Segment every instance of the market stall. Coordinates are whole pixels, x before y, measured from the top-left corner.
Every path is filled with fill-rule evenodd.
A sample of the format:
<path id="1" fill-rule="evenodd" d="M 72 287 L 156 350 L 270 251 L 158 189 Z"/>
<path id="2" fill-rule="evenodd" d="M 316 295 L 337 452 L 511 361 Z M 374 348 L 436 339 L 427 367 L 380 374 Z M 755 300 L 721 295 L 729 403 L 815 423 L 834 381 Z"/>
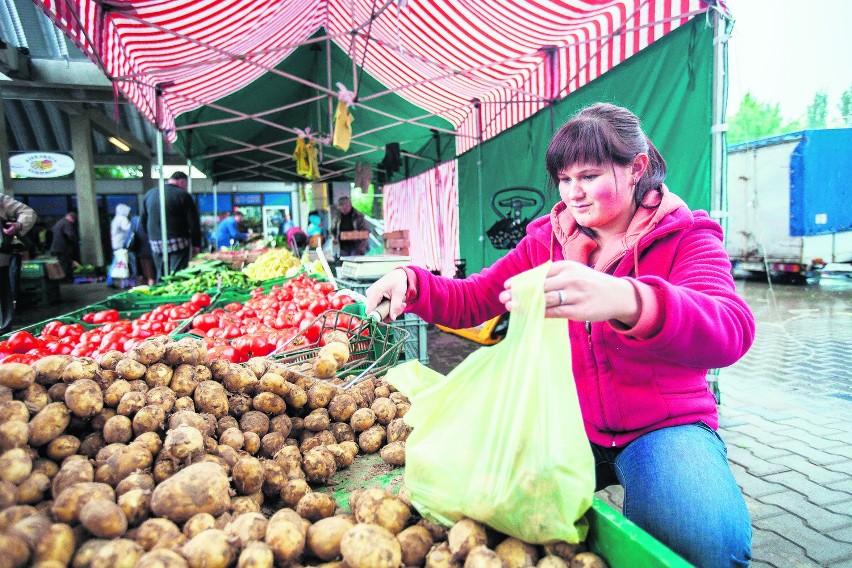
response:
<path id="1" fill-rule="evenodd" d="M 411 407 L 410 399 L 386 381 L 386 374 L 401 357 L 408 331 L 362 319 L 360 311 L 322 310 L 319 318 L 273 349 L 247 342 L 239 363 L 229 362 L 229 351 L 209 348 L 194 332 L 204 331 L 207 317 L 227 309 L 240 292 L 220 289 L 218 298 L 198 293 L 179 306 L 153 295 L 147 311 L 126 293 L 44 324 L 40 331 L 78 348 L 100 334 L 99 352 L 10 356 L 0 361 L 0 443 L 0 539 L 13 566 L 54 560 L 61 564 L 100 566 L 205 565 L 281 565 L 297 561 L 308 567 L 343 558 L 349 566 L 461 565 L 467 557 L 543 566 L 568 566 L 571 561 L 618 568 L 637 566 L 688 566 L 680 558 L 596 498 L 585 515 L 590 530 L 584 543 L 527 544 L 467 519 L 445 528 L 419 515 L 405 487 L 405 442 L 412 430 L 402 419 Z M 283 284 L 308 288 L 305 274 L 261 288 L 231 313 L 250 309 L 250 300 L 276 301 Z M 161 325 L 162 334 L 117 341 L 122 320 Z M 29 350 L 20 331 L 3 346 Z M 309 287 L 323 289 L 322 280 L 311 280 Z"/>

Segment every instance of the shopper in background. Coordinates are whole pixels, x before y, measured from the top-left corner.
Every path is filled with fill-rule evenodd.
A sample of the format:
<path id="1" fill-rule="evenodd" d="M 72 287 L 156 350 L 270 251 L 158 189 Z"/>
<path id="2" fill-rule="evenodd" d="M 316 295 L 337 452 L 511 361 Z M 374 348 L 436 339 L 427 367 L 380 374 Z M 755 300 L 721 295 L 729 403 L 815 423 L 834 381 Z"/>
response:
<path id="1" fill-rule="evenodd" d="M 76 267 L 80 265 L 80 250 L 79 235 L 77 227 L 77 211 L 67 211 L 66 215 L 55 223 L 52 228 L 52 235 L 51 252 L 57 259 L 65 275 L 65 282 L 74 282 L 73 272 Z"/>
<path id="2" fill-rule="evenodd" d="M 13 246 L 13 241 L 16 236 L 23 236 L 27 234 L 36 222 L 37 216 L 33 209 L 9 196 L 0 194 L 0 229 L 2 240 L 0 244 L 0 334 L 5 333 L 10 326 L 14 313 L 17 286 L 20 276 L 21 260 Z"/>
<path id="3" fill-rule="evenodd" d="M 337 210 L 332 223 L 332 234 L 339 245 L 339 256 L 348 256 L 363 255 L 367 253 L 369 247 L 369 243 L 368 239 L 360 239 L 354 240 L 341 238 L 341 233 L 345 232 L 360 231 L 370 231 L 370 226 L 364 214 L 353 207 L 349 197 L 343 196 L 338 199 L 337 204 Z"/>
<path id="4" fill-rule="evenodd" d="M 286 232 L 287 243 L 290 248 L 297 257 L 300 256 L 301 252 L 308 245 L 308 237 L 304 230 L 297 226 L 293 226 Z"/>
<path id="5" fill-rule="evenodd" d="M 295 226 L 294 222 L 293 222 L 289 213 L 290 212 L 284 211 L 283 215 L 283 219 L 280 224 L 278 234 L 282 236 L 286 236 L 289 230 Z"/>
<path id="6" fill-rule="evenodd" d="M 123 249 L 126 251 L 125 243 L 131 230 L 131 225 L 129 217 L 130 207 L 125 204 L 118 204 L 115 209 L 115 214 L 110 226 L 111 244 L 113 252 L 113 259 L 107 272 L 106 281 L 106 285 L 111 288 L 116 288 L 112 273 L 118 259 L 125 255 L 119 252 Z M 132 278 L 135 275 L 128 258 L 122 260 L 127 260 L 129 274 L 128 278 Z"/>
<path id="7" fill-rule="evenodd" d="M 139 214 L 130 219 L 131 227 L 124 245 L 128 249 L 129 263 L 132 271 L 136 278 L 138 284 L 152 286 L 155 284 L 155 277 L 156 275 L 152 252 L 147 234 L 144 229 Z"/>
<path id="8" fill-rule="evenodd" d="M 192 197 L 186 190 L 188 186 L 188 176 L 182 172 L 176 172 L 167 181 L 164 187 L 165 201 L 165 213 L 167 229 L 167 241 L 164 245 L 162 238 L 159 189 L 156 185 L 146 193 L 141 214 L 141 223 L 147 233 L 153 256 L 158 281 L 166 274 L 171 274 L 189 266 L 189 259 L 200 252 L 201 240 L 200 219 L 197 207 Z M 162 251 L 165 246 L 168 253 L 169 267 L 163 267 Z"/>
<path id="9" fill-rule="evenodd" d="M 585 426 L 596 460 L 597 490 L 619 483 L 624 489 L 624 515 L 698 567 L 747 566 L 750 558 L 751 529 L 749 512 L 726 459 L 726 446 L 716 432 L 719 423 L 715 400 L 706 380 L 708 369 L 730 366 L 745 354 L 754 340 L 755 320 L 746 303 L 737 295 L 719 224 L 702 211 L 693 211 L 664 185 L 666 163 L 642 130 L 638 117 L 626 109 L 601 102 L 582 110 L 555 134 L 546 153 L 546 168 L 561 198 L 548 215 L 529 223 L 524 240 L 493 265 L 463 280 L 442 278 L 416 266 L 391 271 L 367 290 L 366 312 L 370 312 L 384 297 L 391 300 L 391 319 L 408 310 L 427 321 L 457 329 L 475 326 L 517 306 L 508 283 L 512 276 L 553 260 L 544 285 L 547 317 L 564 318 L 571 346 L 571 362 Z"/>
<path id="10" fill-rule="evenodd" d="M 232 215 L 221 221 L 218 226 L 216 232 L 217 249 L 222 250 L 227 250 L 238 242 L 246 242 L 250 235 L 239 231 L 239 225 L 243 220 L 243 213 L 235 209 Z"/>

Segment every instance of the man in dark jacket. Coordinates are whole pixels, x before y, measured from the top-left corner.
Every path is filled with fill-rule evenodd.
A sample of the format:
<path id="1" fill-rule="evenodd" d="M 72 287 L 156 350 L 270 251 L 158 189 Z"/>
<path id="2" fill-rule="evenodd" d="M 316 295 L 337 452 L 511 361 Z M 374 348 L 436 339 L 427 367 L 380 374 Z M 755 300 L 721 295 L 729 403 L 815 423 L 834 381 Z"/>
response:
<path id="1" fill-rule="evenodd" d="M 339 246 L 339 257 L 348 256 L 365 255 L 370 247 L 368 238 L 360 239 L 342 238 L 356 232 L 366 233 L 370 231 L 370 225 L 364 214 L 353 208 L 350 197 L 342 196 L 337 200 L 337 211 L 332 220 L 332 233 Z"/>
<path id="2" fill-rule="evenodd" d="M 80 264 L 80 259 L 79 233 L 76 225 L 77 217 L 76 211 L 68 211 L 66 215 L 54 224 L 52 228 L 52 236 L 51 253 L 56 256 L 65 274 L 65 281 L 69 282 L 73 281 L 73 269 Z"/>
<path id="3" fill-rule="evenodd" d="M 200 218 L 193 198 L 186 190 L 188 183 L 187 175 L 182 172 L 176 172 L 166 182 L 164 191 L 165 199 L 167 237 L 166 249 L 168 253 L 169 267 L 163 267 L 162 250 L 163 246 L 160 216 L 160 201 L 159 188 L 155 186 L 146 193 L 143 203 L 141 221 L 147 232 L 153 255 L 158 281 L 166 274 L 170 274 L 187 267 L 191 257 L 200 251 L 201 241 Z"/>

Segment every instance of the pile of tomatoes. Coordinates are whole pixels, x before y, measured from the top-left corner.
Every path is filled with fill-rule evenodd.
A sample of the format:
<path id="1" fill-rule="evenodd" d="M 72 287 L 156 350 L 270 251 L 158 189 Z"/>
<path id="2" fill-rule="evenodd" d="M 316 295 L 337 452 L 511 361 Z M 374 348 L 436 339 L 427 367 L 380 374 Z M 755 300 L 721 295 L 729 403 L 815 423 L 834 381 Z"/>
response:
<path id="1" fill-rule="evenodd" d="M 224 358 L 234 362 L 243 362 L 254 356 L 265 356 L 275 351 L 301 348 L 310 345 L 323 343 L 322 334 L 333 328 L 325 328 L 318 316 L 329 310 L 339 310 L 355 301 L 346 296 L 334 296 L 334 287 L 331 283 L 317 281 L 304 274 L 273 287 L 266 293 L 261 287 L 253 290 L 250 298 L 243 303 L 234 302 L 195 317 L 192 321 L 192 328 L 187 332 L 202 338 L 207 342 L 209 357 L 214 358 Z M 334 328 L 349 331 L 357 327 L 360 322 L 354 317 L 341 312 L 334 319 Z"/>
<path id="2" fill-rule="evenodd" d="M 171 304 L 160 305 L 132 321 L 120 319 L 120 314 L 117 310 L 109 309 L 84 314 L 81 319 L 85 323 L 99 326 L 88 330 L 80 323 L 64 323 L 58 319 L 48 322 L 37 337 L 26 331 L 20 331 L 12 334 L 7 341 L 0 342 L 0 361 L 30 363 L 48 355 L 63 354 L 96 358 L 101 354 L 111 350 L 126 352 L 138 342 L 154 335 L 168 334 L 203 308 L 210 305 L 211 299 L 208 294 L 195 294 L 189 301 L 179 305 Z"/>
<path id="3" fill-rule="evenodd" d="M 324 344 L 323 334 L 335 328 L 350 332 L 361 324 L 358 318 L 345 313 L 336 314 L 332 325 L 317 318 L 328 310 L 339 310 L 355 301 L 347 296 L 337 296 L 331 283 L 318 281 L 303 274 L 263 292 L 263 288 L 254 289 L 244 303 L 234 302 L 206 313 L 197 313 L 211 304 L 211 296 L 201 293 L 193 295 L 189 301 L 179 305 L 163 304 L 132 321 L 121 319 L 121 313 L 111 308 L 82 315 L 82 322 L 97 326 L 89 330 L 79 323 L 65 323 L 59 320 L 48 322 L 37 337 L 26 331 L 16 332 L 0 344 L 0 361 L 30 363 L 47 355 L 66 354 L 96 358 L 101 354 L 111 350 L 126 352 L 139 342 L 151 336 L 169 334 L 191 318 L 191 328 L 187 332 L 203 339 L 207 343 L 209 358 L 222 358 L 234 362 L 243 362 L 252 357 L 268 355 L 276 351 Z"/>

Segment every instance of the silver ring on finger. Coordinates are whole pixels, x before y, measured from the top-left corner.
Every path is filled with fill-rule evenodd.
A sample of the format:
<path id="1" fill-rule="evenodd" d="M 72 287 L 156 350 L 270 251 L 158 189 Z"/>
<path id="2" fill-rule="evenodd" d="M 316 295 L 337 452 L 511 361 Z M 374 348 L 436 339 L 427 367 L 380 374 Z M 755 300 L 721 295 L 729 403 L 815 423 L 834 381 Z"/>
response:
<path id="1" fill-rule="evenodd" d="M 560 289 L 561 290 L 557 290 L 558 298 L 559 300 L 558 305 L 563 305 L 565 304 L 565 300 L 564 291 Z"/>

